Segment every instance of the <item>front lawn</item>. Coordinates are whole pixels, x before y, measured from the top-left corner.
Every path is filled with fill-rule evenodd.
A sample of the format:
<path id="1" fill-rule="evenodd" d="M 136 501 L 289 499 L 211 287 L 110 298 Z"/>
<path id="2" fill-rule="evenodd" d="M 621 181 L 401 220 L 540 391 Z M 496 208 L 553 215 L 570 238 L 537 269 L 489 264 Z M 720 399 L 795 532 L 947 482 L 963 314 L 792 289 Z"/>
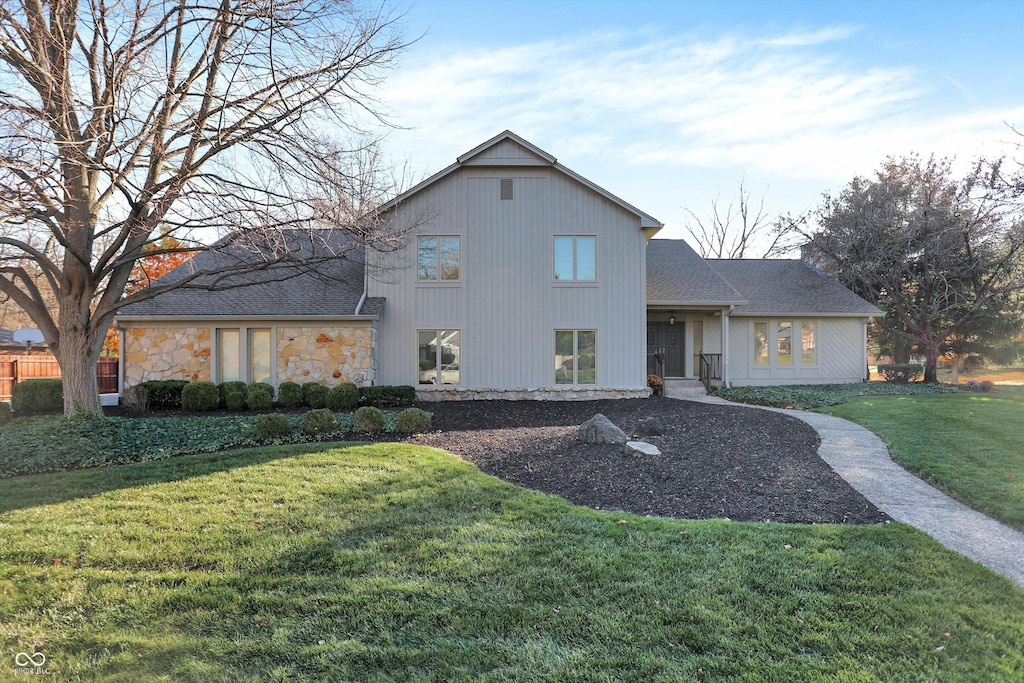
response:
<path id="1" fill-rule="evenodd" d="M 44 653 L 51 675 L 62 680 L 515 680 L 876 681 L 913 680 L 1010 681 L 1024 678 L 1024 593 L 1008 581 L 948 550 L 907 525 L 865 527 L 680 521 L 590 510 L 503 483 L 446 453 L 419 446 L 386 443 L 366 446 L 280 446 L 0 481 L 0 633 L 8 667 L 18 652 Z"/>
<path id="2" fill-rule="evenodd" d="M 939 487 L 953 497 L 1024 532 L 1024 387 L 999 386 L 993 393 L 959 393 L 939 396 L 866 397 L 852 398 L 845 404 L 829 408 L 827 412 L 856 422 L 878 434 L 888 443 L 893 459 L 907 469 Z"/>
<path id="3" fill-rule="evenodd" d="M 955 385 L 915 383 L 901 384 L 876 381 L 838 384 L 785 385 L 771 386 L 749 386 L 725 388 L 721 387 L 713 389 L 713 395 L 736 402 L 774 407 L 807 410 L 840 404 L 856 396 L 875 395 L 930 395 L 960 392 Z"/>

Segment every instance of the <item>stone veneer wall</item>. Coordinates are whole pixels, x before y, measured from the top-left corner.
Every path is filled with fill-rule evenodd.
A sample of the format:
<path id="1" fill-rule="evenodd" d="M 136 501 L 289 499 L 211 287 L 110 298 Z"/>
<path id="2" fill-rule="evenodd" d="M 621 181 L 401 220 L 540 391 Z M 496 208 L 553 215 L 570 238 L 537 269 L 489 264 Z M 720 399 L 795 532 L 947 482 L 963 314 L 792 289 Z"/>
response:
<path id="1" fill-rule="evenodd" d="M 211 337 L 209 328 L 183 327 L 169 327 L 137 328 L 133 327 L 125 329 L 124 370 L 124 383 L 126 388 L 144 381 L 176 379 L 193 380 L 211 380 Z"/>
<path id="2" fill-rule="evenodd" d="M 645 398 L 651 395 L 650 388 L 636 389 L 592 389 L 579 386 L 553 388 L 467 389 L 452 388 L 448 389 L 417 389 L 417 399 L 422 401 L 471 400 L 586 400 L 632 398 Z"/>
<path id="3" fill-rule="evenodd" d="M 359 385 L 368 385 L 374 381 L 374 356 L 376 345 L 376 329 L 369 323 L 358 325 L 325 327 L 319 326 L 277 327 L 277 382 L 290 381 L 299 383 L 314 382 L 334 385 L 348 380 Z"/>

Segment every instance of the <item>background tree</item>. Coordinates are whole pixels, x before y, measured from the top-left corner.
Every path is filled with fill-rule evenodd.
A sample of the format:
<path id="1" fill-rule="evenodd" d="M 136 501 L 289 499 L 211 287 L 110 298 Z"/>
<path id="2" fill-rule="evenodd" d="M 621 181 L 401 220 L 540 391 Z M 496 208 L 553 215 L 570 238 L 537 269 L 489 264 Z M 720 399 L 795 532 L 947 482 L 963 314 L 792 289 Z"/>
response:
<path id="1" fill-rule="evenodd" d="M 120 307 L 164 292 L 160 285 L 124 295 L 138 261 L 213 248 L 252 248 L 260 268 L 289 260 L 289 241 L 274 232 L 330 224 L 350 230 L 355 244 L 374 241 L 379 224 L 364 217 L 384 188 L 384 170 L 365 166 L 377 157 L 365 131 L 382 121 L 372 95 L 403 45 L 391 16 L 361 8 L 358 3 L 323 0 L 222 0 L 218 3 L 68 0 L 0 1 L 0 291 L 29 315 L 63 368 L 65 412 L 100 412 L 94 366 L 113 316 Z M 187 286 L 204 273 L 196 273 L 169 286 Z M 347 147 L 332 140 L 354 140 Z M 178 241 L 160 245 L 167 235 Z"/>
<path id="2" fill-rule="evenodd" d="M 739 259 L 749 257 L 760 238 L 769 238 L 770 242 L 762 253 L 761 259 L 775 254 L 782 235 L 772 233 L 773 221 L 765 211 L 765 200 L 764 196 L 754 205 L 749 191 L 745 188 L 745 181 L 740 180 L 737 196 L 723 206 L 720 195 L 712 200 L 710 217 L 702 220 L 700 216 L 689 208 L 683 208 L 688 217 L 684 227 L 697 251 L 705 258 Z"/>
<path id="3" fill-rule="evenodd" d="M 837 197 L 826 195 L 813 220 L 808 216 L 781 222 L 779 231 L 806 241 L 807 252 L 821 257 L 829 273 L 886 312 L 883 333 L 894 346 L 902 340 L 917 347 L 925 359 L 925 381 L 937 382 L 937 359 L 947 342 L 984 329 L 987 321 L 998 320 L 1008 314 L 1019 313 L 1012 294 L 1024 288 L 1021 257 L 1024 253 L 1024 222 L 1020 204 L 1021 176 L 1004 177 L 1001 162 L 978 161 L 963 178 L 954 178 L 949 160 L 911 156 L 886 161 L 873 179 L 855 178 Z"/>

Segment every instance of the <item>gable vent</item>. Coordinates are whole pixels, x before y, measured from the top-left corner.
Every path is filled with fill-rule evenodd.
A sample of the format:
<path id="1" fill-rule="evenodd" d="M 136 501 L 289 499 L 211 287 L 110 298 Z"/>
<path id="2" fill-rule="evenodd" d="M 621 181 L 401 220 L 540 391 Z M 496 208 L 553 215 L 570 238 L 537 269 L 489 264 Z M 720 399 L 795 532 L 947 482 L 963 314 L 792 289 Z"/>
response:
<path id="1" fill-rule="evenodd" d="M 513 178 L 502 178 L 500 181 L 500 200 L 513 200 Z"/>

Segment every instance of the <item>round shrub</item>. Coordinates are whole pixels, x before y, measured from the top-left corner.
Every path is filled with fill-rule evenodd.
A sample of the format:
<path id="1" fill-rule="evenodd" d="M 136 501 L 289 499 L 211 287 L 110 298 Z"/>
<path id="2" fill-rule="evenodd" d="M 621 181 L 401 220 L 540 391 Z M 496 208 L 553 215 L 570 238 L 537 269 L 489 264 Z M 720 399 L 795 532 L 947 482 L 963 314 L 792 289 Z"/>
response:
<path id="1" fill-rule="evenodd" d="M 2 426 L 9 422 L 12 419 L 11 408 L 10 404 L 6 402 L 0 402 L 0 426 Z"/>
<path id="2" fill-rule="evenodd" d="M 240 381 L 226 381 L 220 383 L 218 386 L 221 404 L 228 409 L 235 410 L 241 409 L 241 406 L 234 408 L 230 408 L 227 404 L 227 397 L 230 392 L 240 392 L 242 395 L 244 405 L 244 398 L 247 387 L 245 383 Z"/>
<path id="3" fill-rule="evenodd" d="M 303 399 L 303 403 L 307 406 L 314 409 L 321 409 L 326 406 L 328 391 L 326 386 L 316 383 L 307 383 L 302 385 Z"/>
<path id="4" fill-rule="evenodd" d="M 181 401 L 182 409 L 187 412 L 196 412 L 214 410 L 219 406 L 219 389 L 213 382 L 205 381 L 194 381 L 182 387 Z"/>
<path id="5" fill-rule="evenodd" d="M 372 406 L 364 406 L 359 408 L 355 411 L 353 425 L 353 431 L 363 433 L 376 433 L 383 432 L 385 428 L 384 414 L 380 409 Z"/>
<path id="6" fill-rule="evenodd" d="M 429 430 L 431 425 L 431 414 L 418 408 L 407 408 L 398 414 L 396 426 L 396 431 L 403 433 L 421 433 Z"/>
<path id="7" fill-rule="evenodd" d="M 964 390 L 969 391 L 975 392 L 981 390 L 981 386 L 979 380 L 971 378 L 967 381 L 963 387 Z"/>
<path id="8" fill-rule="evenodd" d="M 238 411 L 246 408 L 247 395 L 245 390 L 232 389 L 225 394 L 224 405 L 226 409 L 233 411 Z"/>
<path id="9" fill-rule="evenodd" d="M 291 381 L 284 381 L 278 387 L 278 402 L 281 407 L 288 408 L 293 408 L 301 406 L 303 402 L 302 391 L 301 385 Z"/>
<path id="10" fill-rule="evenodd" d="M 291 427 L 286 416 L 278 413 L 272 413 L 258 416 L 254 423 L 254 428 L 257 435 L 262 438 L 274 438 L 287 435 L 291 433 Z"/>
<path id="11" fill-rule="evenodd" d="M 62 379 L 28 379 L 13 385 L 11 407 L 14 412 L 21 414 L 28 413 L 61 412 L 64 406 L 63 401 L 63 390 Z"/>
<path id="12" fill-rule="evenodd" d="M 262 411 L 269 410 L 272 404 L 272 390 L 266 385 L 262 383 L 254 383 L 248 387 L 246 395 L 246 404 L 250 410 L 257 411 Z"/>
<path id="13" fill-rule="evenodd" d="M 359 396 L 358 387 L 353 383 L 343 383 L 329 389 L 326 404 L 328 408 L 336 412 L 345 412 L 353 410 L 357 407 Z"/>
<path id="14" fill-rule="evenodd" d="M 989 380 L 980 381 L 979 388 L 982 392 L 991 392 L 995 390 L 995 383 Z"/>
<path id="15" fill-rule="evenodd" d="M 334 415 L 330 410 L 321 408 L 308 411 L 303 417 L 302 427 L 302 431 L 307 434 L 318 434 L 331 432 L 338 428 L 337 422 Z"/>

